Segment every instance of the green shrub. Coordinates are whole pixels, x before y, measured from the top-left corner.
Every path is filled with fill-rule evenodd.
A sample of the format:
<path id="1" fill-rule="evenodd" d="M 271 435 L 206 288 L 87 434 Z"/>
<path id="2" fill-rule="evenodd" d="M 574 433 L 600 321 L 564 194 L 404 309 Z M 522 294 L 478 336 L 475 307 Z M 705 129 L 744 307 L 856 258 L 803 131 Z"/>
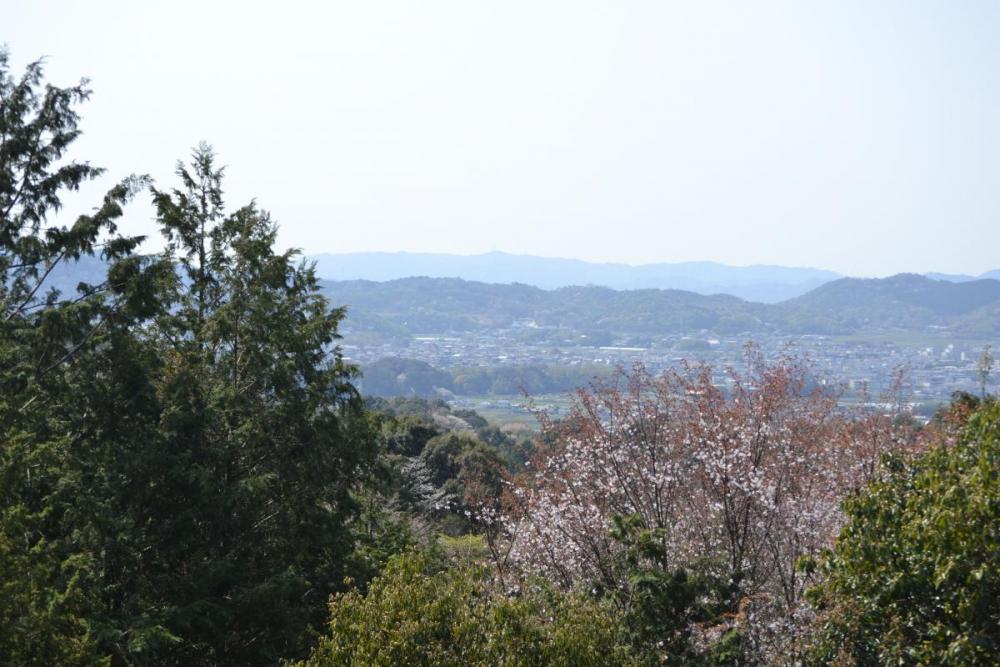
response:
<path id="1" fill-rule="evenodd" d="M 439 667 L 479 666 L 606 665 L 634 664 L 624 643 L 624 631 L 620 618 L 610 608 L 584 595 L 557 592 L 543 586 L 509 597 L 494 589 L 484 568 L 471 566 L 437 570 L 429 556 L 417 553 L 392 559 L 383 574 L 372 581 L 366 594 L 356 590 L 334 596 L 331 602 L 330 632 L 301 667 L 324 667 L 336 665 L 423 665 Z"/>
<path id="2" fill-rule="evenodd" d="M 848 520 L 837 544 L 822 564 L 829 578 L 810 593 L 822 616 L 812 658 L 816 664 L 905 664 L 978 665 L 995 664 L 1000 651 L 1000 404 L 993 400 L 972 412 L 954 445 L 942 444 L 911 462 L 900 459 L 887 459 L 887 474 L 845 504 Z"/>

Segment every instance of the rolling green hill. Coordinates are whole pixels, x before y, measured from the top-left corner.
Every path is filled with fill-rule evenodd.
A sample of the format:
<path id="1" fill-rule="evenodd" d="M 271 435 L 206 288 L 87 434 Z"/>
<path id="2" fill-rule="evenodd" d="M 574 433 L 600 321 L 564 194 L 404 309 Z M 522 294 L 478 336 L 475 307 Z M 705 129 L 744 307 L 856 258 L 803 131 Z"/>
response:
<path id="1" fill-rule="evenodd" d="M 932 327 L 946 327 L 958 335 L 993 334 L 1000 332 L 1000 319 L 990 315 L 1000 303 L 1000 281 L 988 279 L 957 283 L 934 280 L 914 274 L 901 274 L 883 279 L 841 279 L 819 287 L 802 296 L 773 306 L 775 324 L 791 332 L 816 333 L 850 333 L 899 330 L 922 331 Z"/>
<path id="2" fill-rule="evenodd" d="M 348 328 L 391 335 L 433 332 L 475 332 L 521 325 L 534 328 L 644 334 L 708 330 L 721 334 L 801 333 L 842 334 L 905 331 L 946 330 L 957 336 L 990 336 L 1000 334 L 1000 281 L 988 279 L 956 283 L 935 280 L 913 274 L 902 274 L 882 279 L 840 279 L 821 286 L 800 297 L 773 305 L 749 302 L 729 295 L 707 296 L 679 290 L 652 289 L 619 291 L 601 287 L 569 287 L 545 290 L 521 284 L 489 284 L 449 278 L 407 278 L 383 282 L 361 281 L 325 282 L 324 287 L 332 301 L 349 306 Z"/>
<path id="3" fill-rule="evenodd" d="M 762 318 L 769 307 L 725 295 L 705 296 L 678 290 L 645 290 L 617 291 L 601 287 L 567 287 L 549 291 L 521 284 L 502 285 L 473 282 L 447 278 L 407 278 L 380 283 L 365 281 L 325 282 L 325 289 L 333 302 L 348 305 L 350 322 L 363 330 L 373 329 L 381 321 L 413 333 L 456 331 L 467 332 L 510 327 L 518 323 L 576 330 L 610 330 L 622 332 L 652 333 L 698 329 L 711 329 L 726 333 L 763 330 L 769 328 Z"/>
<path id="4" fill-rule="evenodd" d="M 408 337 L 416 333 L 481 332 L 524 325 L 524 337 L 545 338 L 536 331 L 560 330 L 589 334 L 595 340 L 606 339 L 608 333 L 646 335 L 711 331 L 721 335 L 758 335 L 772 333 L 845 335 L 876 333 L 945 331 L 957 337 L 983 338 L 1000 335 L 1000 279 L 975 279 L 958 282 L 934 279 L 915 274 L 901 274 L 881 279 L 842 278 L 824 284 L 800 296 L 775 304 L 756 303 L 728 295 L 706 295 L 675 289 L 618 290 L 594 286 L 564 287 L 548 290 L 523 284 L 494 284 L 451 278 L 413 277 L 380 282 L 362 280 L 321 282 L 332 302 L 349 306 L 346 328 L 356 335 L 363 334 L 382 339 Z M 104 268 L 95 259 L 59 267 L 52 282 L 67 295 L 74 293 L 76 282 L 100 282 Z"/>

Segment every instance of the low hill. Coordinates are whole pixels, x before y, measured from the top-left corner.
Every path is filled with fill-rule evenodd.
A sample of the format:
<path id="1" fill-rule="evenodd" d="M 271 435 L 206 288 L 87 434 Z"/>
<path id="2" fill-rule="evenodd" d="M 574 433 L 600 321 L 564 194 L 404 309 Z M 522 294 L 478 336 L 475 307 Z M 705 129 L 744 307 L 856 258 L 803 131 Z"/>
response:
<path id="1" fill-rule="evenodd" d="M 933 279 L 915 274 L 901 274 L 883 279 L 842 278 L 824 284 L 800 296 L 775 304 L 755 302 L 724 294 L 706 295 L 678 289 L 644 289 L 618 290 L 595 286 L 570 286 L 548 290 L 522 283 L 496 284 L 449 278 L 406 278 L 382 282 L 359 280 L 322 282 L 333 303 L 350 306 L 346 327 L 355 335 L 364 331 L 378 338 L 411 336 L 415 333 L 478 332 L 522 326 L 527 341 L 535 330 L 564 330 L 583 334 L 596 345 L 607 345 L 610 334 L 665 334 L 709 330 L 722 335 L 784 333 L 838 334 L 946 331 L 958 337 L 1000 337 L 1000 279 L 976 279 L 957 282 Z M 105 270 L 98 259 L 85 258 L 79 262 L 60 265 L 48 281 L 68 296 L 74 293 L 77 282 L 100 283 Z"/>
<path id="2" fill-rule="evenodd" d="M 988 279 L 956 283 L 932 280 L 915 274 L 903 274 L 883 279 L 839 279 L 799 297 L 777 304 L 752 303 L 729 295 L 708 296 L 680 290 L 613 290 L 601 287 L 568 287 L 548 291 L 523 284 L 490 284 L 445 278 L 409 278 L 384 282 L 360 281 L 324 282 L 329 298 L 348 307 L 350 328 L 394 334 L 486 331 L 517 326 L 601 332 L 656 334 L 709 330 L 722 334 L 802 333 L 845 334 L 868 332 L 926 332 L 931 328 L 946 329 L 958 336 L 990 336 L 1000 334 L 1000 281 Z"/>
<path id="3" fill-rule="evenodd" d="M 872 330 L 924 330 L 930 327 L 949 327 L 961 334 L 983 317 L 987 317 L 989 307 L 1000 304 L 1000 281 L 989 279 L 955 282 L 941 281 L 914 274 L 901 274 L 883 279 L 864 279 L 844 278 L 824 285 L 802 296 L 775 306 L 779 320 L 791 331 L 827 333 L 849 333 Z M 994 322 L 993 330 L 1000 329 L 1000 322 Z"/>
<path id="4" fill-rule="evenodd" d="M 316 263 L 319 277 L 333 281 L 356 280 L 387 281 L 416 276 L 443 278 L 459 278 L 471 281 L 502 284 L 521 283 L 545 289 L 585 285 L 601 286 L 617 290 L 650 289 L 677 289 L 706 295 L 728 294 L 752 301 L 772 303 L 803 294 L 815 287 L 840 277 L 834 272 L 817 269 L 763 265 L 733 266 L 710 262 L 659 263 L 640 265 L 584 262 L 580 260 L 551 258 L 495 252 L 473 255 L 374 252 L 370 253 L 322 254 L 311 257 Z"/>
<path id="5" fill-rule="evenodd" d="M 761 317 L 768 307 L 725 295 L 705 296 L 678 290 L 641 290 L 617 291 L 601 287 L 570 287 L 548 290 L 521 284 L 502 285 L 441 278 L 408 278 L 381 283 L 366 281 L 324 282 L 325 288 L 332 302 L 348 305 L 350 320 L 363 330 L 377 329 L 381 320 L 396 331 L 421 332 L 469 332 L 511 327 L 520 324 L 531 327 L 562 328 L 578 331 L 591 330 L 649 333 L 703 329 L 732 333 L 764 330 L 767 326 Z"/>

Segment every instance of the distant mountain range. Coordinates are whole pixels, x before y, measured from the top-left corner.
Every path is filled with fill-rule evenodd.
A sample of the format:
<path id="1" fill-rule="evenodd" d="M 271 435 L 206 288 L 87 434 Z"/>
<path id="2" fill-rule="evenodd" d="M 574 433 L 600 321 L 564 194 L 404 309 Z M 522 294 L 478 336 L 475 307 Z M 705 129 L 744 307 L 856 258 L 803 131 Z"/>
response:
<path id="1" fill-rule="evenodd" d="M 831 271 L 817 269 L 759 265 L 738 267 L 710 262 L 661 263 L 640 265 L 599 263 L 496 252 L 474 255 L 375 252 L 313 255 L 319 277 L 333 281 L 354 280 L 386 281 L 412 277 L 459 278 L 471 281 L 502 284 L 521 283 L 545 289 L 594 285 L 619 290 L 650 289 L 678 289 L 706 295 L 727 294 L 751 301 L 772 303 L 795 297 L 842 276 Z"/>
<path id="2" fill-rule="evenodd" d="M 492 263 L 498 274 L 511 278 L 505 283 L 429 277 L 408 277 L 381 281 L 363 280 L 322 281 L 333 303 L 349 306 L 347 328 L 383 336 L 407 336 L 421 332 L 486 331 L 528 321 L 539 327 L 590 331 L 596 341 L 610 332 L 648 334 L 712 330 L 721 334 L 800 333 L 833 334 L 946 331 L 956 336 L 986 338 L 1000 335 L 1000 270 L 987 273 L 986 277 L 903 274 L 881 279 L 838 278 L 825 281 L 822 270 L 775 267 L 730 267 L 709 263 L 666 264 L 632 267 L 491 253 L 475 257 L 383 254 L 316 256 L 318 274 L 324 278 L 332 273 L 359 270 L 364 257 L 394 257 L 415 258 L 409 269 L 417 272 L 438 256 L 456 261 L 442 266 L 458 267 L 464 262 L 485 272 Z M 591 266 L 623 281 L 631 269 L 648 279 L 674 275 L 679 282 L 719 285 L 718 293 L 706 294 L 694 290 L 648 288 L 614 289 L 604 286 L 567 286 L 545 289 L 527 283 L 531 280 L 557 282 L 552 267 L 567 266 L 567 283 Z M 48 283 L 71 295 L 78 282 L 100 283 L 105 269 L 97 259 L 85 258 L 80 262 L 58 267 Z M 781 288 L 794 293 L 810 280 L 822 281 L 817 287 L 778 302 L 748 299 L 723 292 L 723 284 L 743 285 L 743 292 L 767 291 L 773 298 Z M 390 269 L 375 262 L 371 271 Z M 525 268 L 519 276 L 511 272 L 519 265 Z"/>
<path id="3" fill-rule="evenodd" d="M 996 279 L 1000 280 L 1000 269 L 988 271 L 977 276 L 962 274 L 926 273 L 925 276 L 932 279 L 950 282 L 968 282 L 983 279 Z"/>
<path id="4" fill-rule="evenodd" d="M 603 287 L 568 287 L 546 290 L 523 284 L 493 284 L 444 278 L 407 278 L 384 282 L 362 281 L 324 281 L 324 289 L 334 303 L 348 305 L 348 327 L 354 331 L 390 335 L 482 331 L 524 324 L 530 328 L 552 328 L 594 333 L 598 340 L 608 333 L 659 334 L 707 330 L 727 335 L 776 333 L 819 334 L 893 333 L 947 331 L 958 337 L 1000 337 L 1000 280 L 986 279 L 958 283 L 934 280 L 915 274 L 901 274 L 883 279 L 842 278 L 823 285 L 799 297 L 774 304 L 752 302 L 728 295 L 702 295 L 687 291 L 648 289 L 618 291 Z"/>

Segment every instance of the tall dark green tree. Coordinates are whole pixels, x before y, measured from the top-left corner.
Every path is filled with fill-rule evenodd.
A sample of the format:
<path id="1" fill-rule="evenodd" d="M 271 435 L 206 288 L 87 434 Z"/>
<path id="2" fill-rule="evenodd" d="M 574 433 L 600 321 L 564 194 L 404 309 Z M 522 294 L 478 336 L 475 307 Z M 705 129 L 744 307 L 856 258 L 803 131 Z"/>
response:
<path id="1" fill-rule="evenodd" d="M 102 169 L 66 158 L 70 147 L 80 134 L 76 107 L 90 95 L 86 82 L 65 88 L 44 84 L 42 63 L 30 63 L 22 75 L 12 74 L 8 52 L 0 50 L 0 353 L 0 655 L 11 664 L 85 664 L 97 659 L 94 633 L 86 615 L 96 602 L 97 560 L 85 546 L 89 539 L 85 481 L 77 463 L 86 458 L 78 415 L 67 409 L 75 392 L 84 390 L 79 361 L 102 350 L 102 340 L 125 323 L 150 312 L 155 301 L 143 260 L 132 254 L 141 238 L 118 236 L 116 228 L 125 204 L 144 184 L 143 178 L 130 177 L 114 186 L 95 210 L 62 225 L 56 219 L 64 194 L 101 175 Z M 52 277 L 67 265 L 89 256 L 99 256 L 109 271 L 93 284 L 80 284 L 72 294 L 52 289 Z"/>
<path id="2" fill-rule="evenodd" d="M 326 600 L 348 573 L 353 544 L 351 521 L 356 512 L 351 492 L 372 454 L 359 399 L 351 381 L 356 371 L 343 362 L 335 345 L 343 310 L 330 308 L 310 267 L 296 260 L 295 253 L 275 251 L 275 224 L 253 204 L 223 215 L 222 175 L 208 146 L 197 147 L 190 166 L 178 166 L 181 188 L 170 192 L 153 191 L 159 220 L 168 244 L 167 259 L 180 269 L 169 306 L 139 336 L 159 350 L 151 387 L 157 420 L 138 457 L 143 467 L 128 474 L 145 482 L 122 511 L 131 516 L 129 552 L 136 558 L 120 572 L 119 587 L 129 595 L 108 633 L 131 660 L 188 664 L 274 664 L 279 658 L 300 655 L 308 648 L 309 628 L 323 622 Z M 138 633 L 149 639 L 138 645 L 130 638 Z"/>
<path id="3" fill-rule="evenodd" d="M 87 163 L 68 160 L 68 149 L 79 134 L 76 107 L 90 95 L 85 83 L 67 89 L 44 85 L 40 63 L 14 77 L 6 52 L 0 53 L 0 414 L 0 663 L 21 665 L 82 664 L 147 665 L 268 664 L 307 653 L 311 627 L 324 621 L 326 600 L 351 570 L 355 487 L 371 456 L 367 426 L 352 381 L 355 371 L 336 352 L 337 326 L 344 314 L 321 297 L 315 275 L 290 252 L 275 251 L 275 224 L 253 204 L 225 214 L 219 170 L 208 147 L 198 147 L 177 191 L 152 193 L 169 250 L 157 259 L 134 254 L 141 238 L 120 236 L 116 228 L 126 202 L 145 186 L 145 179 L 132 177 L 111 188 L 98 208 L 66 225 L 57 224 L 61 196 L 102 173 Z M 51 287 L 64 265 L 93 255 L 101 278 L 60 294 Z"/>

